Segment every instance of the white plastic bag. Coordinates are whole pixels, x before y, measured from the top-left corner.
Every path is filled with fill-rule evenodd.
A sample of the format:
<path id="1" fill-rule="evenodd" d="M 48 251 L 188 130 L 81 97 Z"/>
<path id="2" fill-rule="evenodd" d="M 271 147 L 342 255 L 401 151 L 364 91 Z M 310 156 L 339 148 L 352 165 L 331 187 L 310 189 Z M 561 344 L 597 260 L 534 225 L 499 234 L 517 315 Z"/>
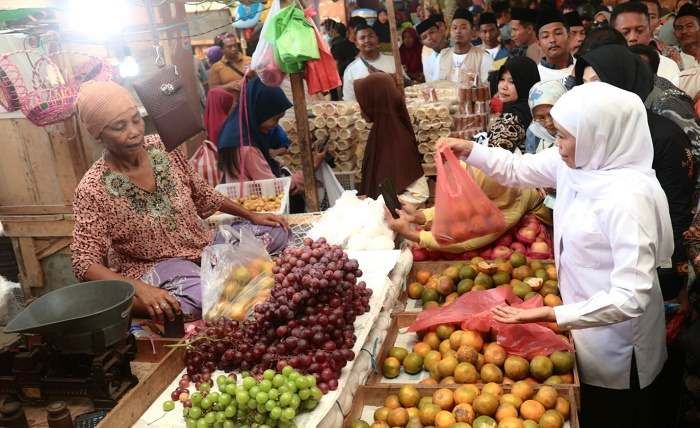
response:
<path id="1" fill-rule="evenodd" d="M 243 320 L 253 306 L 267 298 L 274 283 L 272 272 L 273 263 L 262 242 L 255 237 L 249 230 L 241 227 L 240 232 L 226 226 L 222 226 L 224 233 L 238 235 L 238 245 L 224 244 L 211 245 L 205 248 L 202 254 L 201 264 L 202 308 L 203 318 L 207 320 L 225 316 L 232 319 Z"/>
<path id="2" fill-rule="evenodd" d="M 251 69 L 255 71 L 263 83 L 268 86 L 280 86 L 285 77 L 285 73 L 281 71 L 274 58 L 274 45 L 268 40 L 269 24 L 274 16 L 280 11 L 280 0 L 273 0 L 269 12 L 261 30 L 258 43 L 251 59 Z"/>
<path id="3" fill-rule="evenodd" d="M 20 312 L 22 308 L 18 301 L 17 302 L 16 294 L 21 294 L 20 284 L 9 281 L 0 275 L 0 325 L 6 325 L 11 320 Z"/>
<path id="4" fill-rule="evenodd" d="M 333 206 L 345 190 L 337 179 L 330 166 L 325 162 L 323 162 L 315 174 L 316 178 L 323 184 L 328 202 L 328 206 Z"/>

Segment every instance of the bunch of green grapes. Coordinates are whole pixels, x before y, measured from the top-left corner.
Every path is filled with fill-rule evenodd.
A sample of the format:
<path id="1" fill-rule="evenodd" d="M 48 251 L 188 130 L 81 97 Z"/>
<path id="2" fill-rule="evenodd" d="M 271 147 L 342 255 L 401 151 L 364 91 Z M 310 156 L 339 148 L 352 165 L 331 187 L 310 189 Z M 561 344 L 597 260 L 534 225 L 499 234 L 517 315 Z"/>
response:
<path id="1" fill-rule="evenodd" d="M 300 413 L 313 410 L 318 404 L 323 394 L 316 384 L 314 375 L 304 375 L 287 365 L 280 374 L 271 369 L 265 370 L 260 381 L 244 372 L 241 384 L 237 384 L 235 378 L 223 375 L 219 376 L 216 381 L 218 391 L 213 390 L 209 383 L 204 382 L 198 385 L 197 391 L 190 396 L 191 407 L 184 407 L 183 413 L 187 428 L 230 428 L 237 427 L 278 428 L 294 427 L 294 419 Z M 172 410 L 174 403 L 166 402 L 163 409 Z"/>

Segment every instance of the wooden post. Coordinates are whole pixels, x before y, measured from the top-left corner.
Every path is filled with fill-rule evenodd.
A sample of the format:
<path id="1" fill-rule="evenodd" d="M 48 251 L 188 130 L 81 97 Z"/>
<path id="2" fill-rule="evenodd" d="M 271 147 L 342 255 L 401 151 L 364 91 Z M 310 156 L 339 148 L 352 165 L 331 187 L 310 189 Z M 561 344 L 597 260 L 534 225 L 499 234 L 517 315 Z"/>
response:
<path id="1" fill-rule="evenodd" d="M 394 58 L 396 71 L 395 76 L 396 82 L 403 95 L 404 89 L 404 85 L 403 70 L 400 57 L 398 38 L 394 5 L 394 0 L 385 0 L 390 29 L 390 33 L 392 48 L 392 54 Z"/>
<path id="2" fill-rule="evenodd" d="M 294 73 L 289 75 L 292 89 L 293 105 L 296 121 L 297 133 L 301 150 L 301 159 L 304 182 L 304 188 L 307 211 L 316 212 L 320 210 L 316 186 L 315 170 L 313 164 L 313 154 L 310 137 L 303 79 L 301 73 Z"/>

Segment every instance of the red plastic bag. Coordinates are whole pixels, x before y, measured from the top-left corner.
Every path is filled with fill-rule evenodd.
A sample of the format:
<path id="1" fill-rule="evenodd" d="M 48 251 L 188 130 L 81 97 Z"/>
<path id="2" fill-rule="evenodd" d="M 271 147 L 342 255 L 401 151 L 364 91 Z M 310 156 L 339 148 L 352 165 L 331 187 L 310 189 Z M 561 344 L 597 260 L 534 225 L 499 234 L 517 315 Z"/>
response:
<path id="1" fill-rule="evenodd" d="M 473 238 L 503 231 L 506 227 L 504 216 L 477 185 L 449 148 L 440 152 L 436 163 L 437 175 L 435 213 L 432 232 L 437 242 L 443 245 L 458 243 Z"/>
<path id="2" fill-rule="evenodd" d="M 440 308 L 435 308 L 421 312 L 414 323 L 409 326 L 408 331 L 420 331 L 440 324 L 451 323 L 461 323 L 460 328 L 467 330 L 472 330 L 484 333 L 492 331 L 496 332 L 496 341 L 510 354 L 531 358 L 537 355 L 548 355 L 556 351 L 573 351 L 571 344 L 544 325 L 536 323 L 518 324 L 505 324 L 495 321 L 491 314 L 491 308 L 505 303 L 522 308 L 535 308 L 543 305 L 543 300 L 540 295 L 524 301 L 514 295 L 509 288 L 499 287 L 494 289 L 483 291 L 473 291 L 464 294 L 451 304 Z"/>
<path id="3" fill-rule="evenodd" d="M 318 93 L 327 92 L 340 86 L 342 82 L 338 72 L 337 64 L 331 53 L 330 47 L 321 36 L 312 18 L 317 12 L 311 7 L 307 7 L 304 12 L 308 21 L 314 29 L 320 57 L 318 60 L 310 60 L 306 62 L 306 70 L 305 75 L 308 93 L 311 95 Z"/>

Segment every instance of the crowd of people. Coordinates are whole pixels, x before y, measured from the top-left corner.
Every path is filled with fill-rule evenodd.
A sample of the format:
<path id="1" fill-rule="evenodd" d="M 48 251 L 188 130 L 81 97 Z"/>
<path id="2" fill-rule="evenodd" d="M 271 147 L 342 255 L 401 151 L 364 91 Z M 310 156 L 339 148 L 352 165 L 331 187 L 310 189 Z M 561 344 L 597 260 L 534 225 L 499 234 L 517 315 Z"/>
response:
<path id="1" fill-rule="evenodd" d="M 427 248 L 457 253 L 480 248 L 498 239 L 498 233 L 448 245 L 439 244 L 428 228 L 437 208 L 425 208 L 430 192 L 405 101 L 391 74 L 402 76 L 406 84 L 439 81 L 490 86 L 494 111 L 482 144 L 451 138 L 438 140 L 438 150 L 454 150 L 477 184 L 504 215 L 509 228 L 529 213 L 552 225 L 563 306 L 526 310 L 499 306 L 492 315 L 501 322 L 553 322 L 573 332 L 582 384 L 582 427 L 683 427 L 682 402 L 700 401 L 700 369 L 692 358 L 700 358 L 700 347 L 694 337 L 697 299 L 691 278 L 700 270 L 700 214 L 696 214 L 700 149 L 699 95 L 700 83 L 700 10 L 687 0 L 680 0 L 673 11 L 664 11 L 657 0 L 620 2 L 613 7 L 570 1 L 519 8 L 501 0 L 483 7 L 459 8 L 450 16 L 424 12 L 412 22 L 397 22 L 401 70 L 392 55 L 388 15 L 382 9 L 373 23 L 355 16 L 345 24 L 326 19 L 321 27 L 342 78 L 342 87 L 326 95 L 333 100 L 355 100 L 371 128 L 363 160 L 359 193 L 373 198 L 380 195 L 380 184 L 390 179 L 403 206 L 398 219 L 386 218 L 398 236 Z M 82 87 L 77 103 L 79 115 L 87 130 L 104 146 L 104 154 L 85 175 L 77 189 L 74 206 L 76 224 L 72 247 L 74 272 L 81 280 L 126 279 L 136 286 L 135 312 L 154 317 L 170 317 L 181 311 L 195 318 L 201 315 L 198 261 L 205 246 L 228 239 L 204 228 L 199 220 L 217 211 L 238 215 L 275 252 L 284 245 L 286 223 L 282 217 L 250 212 L 212 189 L 218 183 L 292 176 L 291 198 L 303 198 L 303 173 L 282 167 L 275 157 L 289 148 L 289 139 L 278 123 L 292 103 L 282 87 L 269 87 L 247 69 L 250 62 L 235 34 L 225 34 L 208 50 L 204 118 L 208 142 L 218 160 L 210 180 L 203 179 L 177 151 L 166 153 L 157 136 L 147 136 L 136 104 L 125 89 L 113 83 L 90 83 Z M 665 331 L 664 318 L 686 313 L 688 328 L 679 335 Z M 319 146 L 313 161 L 316 168 L 334 160 Z"/>

